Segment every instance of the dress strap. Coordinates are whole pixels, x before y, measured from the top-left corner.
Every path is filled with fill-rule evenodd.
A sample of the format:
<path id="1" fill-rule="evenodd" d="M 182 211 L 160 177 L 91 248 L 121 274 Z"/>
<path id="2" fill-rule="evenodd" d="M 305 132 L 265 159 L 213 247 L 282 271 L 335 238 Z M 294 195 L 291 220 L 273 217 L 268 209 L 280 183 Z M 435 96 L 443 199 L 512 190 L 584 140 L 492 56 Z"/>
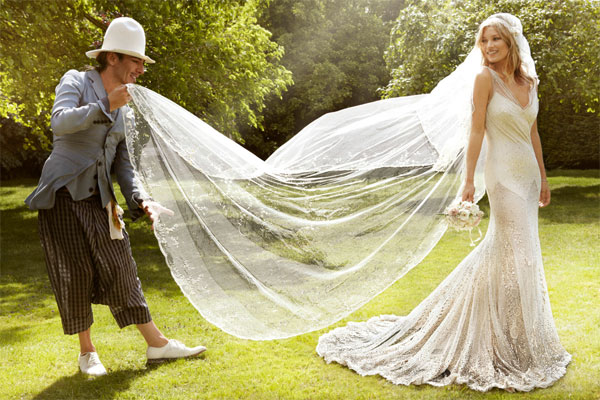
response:
<path id="1" fill-rule="evenodd" d="M 532 100 L 532 96 L 535 96 L 536 90 L 536 85 L 531 86 L 528 91 L 528 102 L 524 107 L 515 95 L 514 95 L 512 91 L 496 71 L 486 66 L 486 68 L 490 71 L 493 78 L 493 90 L 498 93 L 505 97 L 519 106 L 523 109 L 527 107 L 531 104 Z"/>

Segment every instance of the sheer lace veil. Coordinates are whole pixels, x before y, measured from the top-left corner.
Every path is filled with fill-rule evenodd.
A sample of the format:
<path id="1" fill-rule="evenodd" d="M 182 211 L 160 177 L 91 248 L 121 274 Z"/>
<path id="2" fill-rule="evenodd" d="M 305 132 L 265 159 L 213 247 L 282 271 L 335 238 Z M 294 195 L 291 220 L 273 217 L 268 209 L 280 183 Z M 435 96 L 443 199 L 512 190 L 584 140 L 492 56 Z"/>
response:
<path id="1" fill-rule="evenodd" d="M 455 71 L 439 83 L 432 93 L 377 101 L 325 115 L 311 123 L 264 162 L 175 103 L 150 90 L 134 85 L 129 87 L 136 124 L 127 126 L 127 139 L 131 162 L 148 193 L 157 201 L 176 212 L 174 216 L 162 216 L 154 231 L 173 277 L 192 304 L 210 322 L 234 336 L 260 340 L 288 337 L 323 328 L 345 317 L 391 285 L 421 261 L 436 244 L 446 229 L 441 213 L 460 193 L 464 169 L 464 152 L 470 130 L 471 104 L 474 77 L 481 66 L 481 52 L 476 47 Z M 477 199 L 484 194 L 481 166 L 476 175 Z M 530 57 L 522 57 L 527 68 L 534 68 Z"/>
<path id="2" fill-rule="evenodd" d="M 505 13 L 500 13 L 492 15 L 488 18 L 480 25 L 480 29 L 491 22 L 499 22 L 505 26 L 513 36 L 519 50 L 519 54 L 524 71 L 527 76 L 537 81 L 538 81 L 535 65 L 533 60 L 528 42 L 523 34 L 523 28 L 520 20 L 511 14 Z"/>

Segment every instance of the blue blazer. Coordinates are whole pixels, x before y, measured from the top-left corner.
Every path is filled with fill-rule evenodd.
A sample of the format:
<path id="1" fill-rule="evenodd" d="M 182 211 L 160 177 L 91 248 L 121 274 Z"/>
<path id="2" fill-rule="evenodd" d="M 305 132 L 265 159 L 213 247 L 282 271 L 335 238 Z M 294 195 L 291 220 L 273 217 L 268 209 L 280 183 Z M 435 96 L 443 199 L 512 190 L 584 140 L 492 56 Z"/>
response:
<path id="1" fill-rule="evenodd" d="M 56 95 L 51 118 L 51 126 L 53 134 L 53 150 L 44 165 L 38 186 L 24 201 L 32 210 L 53 208 L 55 201 L 55 192 L 65 185 L 75 201 L 87 198 L 98 188 L 103 208 L 115 197 L 111 173 L 113 165 L 119 185 L 134 219 L 144 214 L 137 204 L 149 197 L 141 185 L 131 164 L 125 138 L 125 125 L 134 126 L 134 113 L 128 106 L 124 106 L 110 113 L 108 98 L 99 73 L 95 70 L 83 72 L 70 70 L 61 79 L 56 89 Z"/>

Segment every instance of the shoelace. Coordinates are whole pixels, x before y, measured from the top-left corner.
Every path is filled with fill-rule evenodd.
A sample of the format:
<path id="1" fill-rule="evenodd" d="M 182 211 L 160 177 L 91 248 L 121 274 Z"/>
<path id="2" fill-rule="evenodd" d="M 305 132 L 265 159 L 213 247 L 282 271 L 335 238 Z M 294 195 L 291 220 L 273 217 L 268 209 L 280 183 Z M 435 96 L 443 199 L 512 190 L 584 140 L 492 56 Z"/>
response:
<path id="1" fill-rule="evenodd" d="M 97 365 L 101 364 L 101 363 L 97 354 L 98 353 L 91 353 L 89 354 L 88 363 L 89 367 L 93 367 Z"/>
<path id="2" fill-rule="evenodd" d="M 170 341 L 176 346 L 174 347 L 180 348 L 181 348 L 181 349 L 186 347 L 183 343 L 175 339 L 171 339 Z"/>

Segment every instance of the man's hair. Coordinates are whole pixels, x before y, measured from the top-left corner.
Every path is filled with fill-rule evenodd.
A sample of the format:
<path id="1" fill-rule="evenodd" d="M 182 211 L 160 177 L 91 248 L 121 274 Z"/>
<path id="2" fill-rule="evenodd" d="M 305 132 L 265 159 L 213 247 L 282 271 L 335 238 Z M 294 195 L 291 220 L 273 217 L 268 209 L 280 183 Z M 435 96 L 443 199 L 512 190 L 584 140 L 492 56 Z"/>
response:
<path id="1" fill-rule="evenodd" d="M 99 73 L 100 73 L 105 70 L 108 65 L 108 62 L 107 57 L 109 52 L 101 52 L 96 58 L 98 65 L 92 68 L 94 69 Z M 122 60 L 124 55 L 120 53 L 114 53 L 118 56 L 119 60 Z"/>

